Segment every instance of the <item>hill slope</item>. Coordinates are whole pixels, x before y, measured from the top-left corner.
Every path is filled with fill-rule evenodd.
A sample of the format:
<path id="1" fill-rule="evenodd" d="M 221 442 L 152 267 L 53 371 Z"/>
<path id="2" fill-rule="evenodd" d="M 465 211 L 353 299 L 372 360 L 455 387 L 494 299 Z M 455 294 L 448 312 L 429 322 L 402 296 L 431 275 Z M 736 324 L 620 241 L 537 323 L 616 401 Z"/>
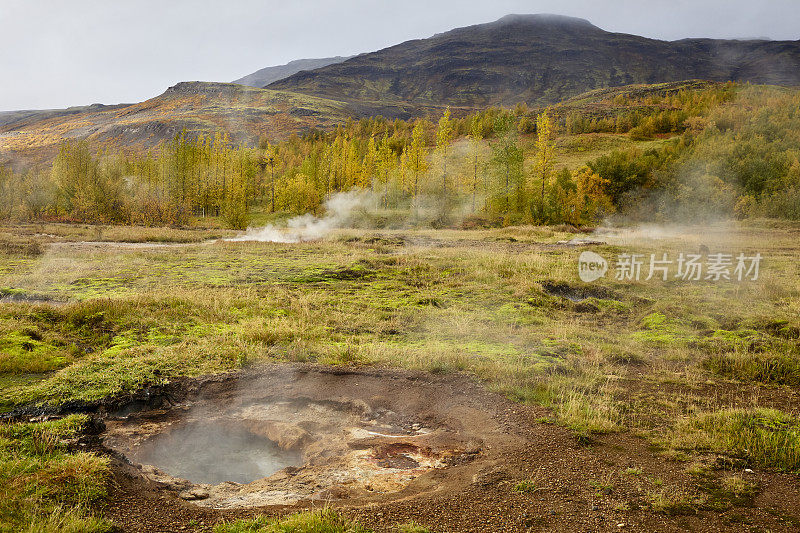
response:
<path id="1" fill-rule="evenodd" d="M 264 68 L 238 79 L 231 83 L 260 88 L 304 70 L 311 70 L 342 62 L 353 57 L 335 56 L 336 57 L 304 59 L 295 60 L 283 65 L 273 66 Z"/>
<path id="2" fill-rule="evenodd" d="M 211 135 L 218 131 L 228 133 L 234 141 L 253 142 L 263 136 L 275 141 L 314 127 L 324 127 L 345 121 L 354 112 L 347 104 L 293 93 L 252 88 L 233 84 L 197 82 L 181 82 L 156 97 L 137 104 L 117 106 L 90 106 L 62 111 L 8 113 L 0 127 L 0 164 L 6 162 L 14 165 L 47 159 L 54 154 L 58 144 L 65 138 L 86 139 L 99 146 L 114 148 L 146 149 L 174 136 L 185 128 L 190 135 Z"/>
<path id="3" fill-rule="evenodd" d="M 463 105 L 512 104 L 519 102 L 539 104 L 556 102 L 592 89 L 639 83 L 651 83 L 695 79 L 748 81 L 767 84 L 800 85 L 800 41 L 744 41 L 693 39 L 670 42 L 605 31 L 582 19 L 551 15 L 509 15 L 495 22 L 456 29 L 425 39 L 413 40 L 312 71 L 301 72 L 267 86 L 272 89 L 287 90 L 351 101 L 412 102 Z"/>
<path id="4" fill-rule="evenodd" d="M 30 110 L 6 111 L 0 113 L 0 128 L 7 125 L 12 124 L 20 125 L 26 122 L 32 122 L 45 119 L 83 113 L 89 111 L 97 111 L 108 110 L 125 107 L 131 104 L 118 104 L 114 105 L 94 104 L 86 106 L 77 106 L 64 109 Z"/>

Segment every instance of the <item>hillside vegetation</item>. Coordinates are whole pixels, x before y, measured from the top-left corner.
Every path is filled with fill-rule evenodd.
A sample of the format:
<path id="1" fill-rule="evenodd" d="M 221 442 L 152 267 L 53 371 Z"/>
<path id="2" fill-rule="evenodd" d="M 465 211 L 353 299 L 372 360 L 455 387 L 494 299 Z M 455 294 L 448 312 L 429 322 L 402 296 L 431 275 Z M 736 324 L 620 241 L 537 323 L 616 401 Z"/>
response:
<path id="1" fill-rule="evenodd" d="M 184 82 L 171 87 L 161 95 L 137 104 L 117 106 L 94 106 L 49 112 L 8 113 L 0 117 L 0 164 L 4 161 L 18 168 L 51 161 L 58 151 L 59 144 L 66 140 L 85 140 L 95 149 L 143 151 L 157 146 L 185 130 L 192 137 L 224 132 L 236 142 L 257 143 L 259 138 L 283 139 L 311 128 L 326 128 L 342 122 L 354 112 L 345 103 L 292 93 L 259 89 L 226 83 Z"/>
<path id="2" fill-rule="evenodd" d="M 511 15 L 494 22 L 462 28 L 353 57 L 295 61 L 285 65 L 263 69 L 236 81 L 243 84 L 267 84 L 267 91 L 227 83 L 182 82 L 146 102 L 105 106 L 98 104 L 61 110 L 0 112 L 0 163 L 20 168 L 53 160 L 59 143 L 66 139 L 87 140 L 94 150 L 103 149 L 143 151 L 170 140 L 185 129 L 190 138 L 226 133 L 234 141 L 254 146 L 263 138 L 276 143 L 314 128 L 330 130 L 350 117 L 360 119 L 377 115 L 408 120 L 424 116 L 438 117 L 448 105 L 458 117 L 492 106 L 509 107 L 521 103 L 533 106 L 553 105 L 589 91 L 602 91 L 633 84 L 673 83 L 692 79 L 800 86 L 800 43 L 793 41 L 687 39 L 671 42 L 605 31 L 581 19 L 548 15 Z"/>
<path id="3" fill-rule="evenodd" d="M 379 214 L 371 223 L 391 227 L 399 213 L 413 213 L 416 221 L 437 226 L 460 224 L 487 226 L 526 223 L 591 225 L 613 214 L 677 220 L 738 216 L 800 217 L 798 205 L 797 91 L 768 87 L 690 82 L 595 91 L 547 109 L 492 107 L 456 118 L 447 111 L 437 119 L 391 120 L 380 117 L 351 121 L 328 132 L 314 130 L 279 143 L 249 148 L 226 136 L 196 137 L 181 132 L 172 141 L 142 155 L 108 150 L 95 154 L 86 142 L 64 142 L 51 167 L 26 173 L 0 172 L 0 217 L 13 220 L 54 220 L 109 223 L 186 224 L 196 218 L 221 217 L 226 226 L 246 228 L 252 213 L 323 213 L 325 200 L 335 193 L 354 190 L 369 191 Z"/>

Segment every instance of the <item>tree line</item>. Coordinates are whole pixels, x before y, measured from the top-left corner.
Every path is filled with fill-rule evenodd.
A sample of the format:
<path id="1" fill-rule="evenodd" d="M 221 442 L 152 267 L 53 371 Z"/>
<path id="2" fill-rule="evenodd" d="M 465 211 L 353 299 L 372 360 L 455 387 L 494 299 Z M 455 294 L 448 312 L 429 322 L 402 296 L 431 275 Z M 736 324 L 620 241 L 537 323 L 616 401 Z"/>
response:
<path id="1" fill-rule="evenodd" d="M 465 214 L 497 223 L 585 223 L 600 217 L 613 208 L 602 190 L 602 179 L 587 170 L 574 175 L 565 171 L 554 177 L 553 150 L 555 139 L 552 121 L 547 111 L 538 115 L 537 159 L 534 169 L 526 169 L 520 138 L 526 126 L 527 109 L 507 110 L 492 108 L 465 118 L 455 119 L 448 110 L 438 120 L 388 121 L 380 117 L 342 125 L 332 132 L 310 132 L 278 144 L 262 143 L 259 147 L 235 146 L 223 135 L 192 138 L 183 133 L 146 154 L 108 152 L 93 153 L 86 141 L 64 141 L 50 167 L 17 174 L 0 170 L 0 218 L 24 220 L 43 219 L 82 222 L 158 225 L 182 225 L 197 217 L 221 217 L 231 228 L 246 228 L 251 210 L 319 214 L 328 195 L 357 188 L 374 191 L 385 209 L 412 209 L 421 202 L 438 210 L 437 220 L 443 224 Z"/>
<path id="2" fill-rule="evenodd" d="M 235 145 L 224 135 L 189 137 L 185 132 L 147 153 L 93 151 L 85 141 L 66 141 L 49 167 L 15 173 L 0 167 L 0 218 L 12 220 L 43 220 L 152 225 L 184 225 L 197 218 L 219 217 L 231 228 L 245 228 L 253 211 L 319 214 L 328 195 L 359 188 L 372 191 L 385 210 L 434 209 L 439 225 L 467 218 L 474 224 L 593 224 L 616 211 L 649 213 L 686 210 L 691 201 L 701 199 L 738 216 L 781 216 L 799 219 L 798 191 L 798 93 L 722 84 L 702 90 L 684 90 L 639 98 L 617 95 L 602 115 L 595 109 L 586 114 L 563 105 L 535 112 L 523 104 L 511 109 L 492 107 L 456 118 L 448 110 L 437 119 L 391 120 L 381 117 L 348 121 L 331 131 L 312 130 L 279 143 L 261 142 L 256 146 Z M 673 139 L 655 149 L 613 151 L 572 172 L 557 160 L 556 141 L 557 133 L 575 134 L 609 130 L 638 139 L 667 133 Z M 702 173 L 695 168 L 699 159 L 704 164 Z M 653 191 L 669 193 L 655 197 Z"/>

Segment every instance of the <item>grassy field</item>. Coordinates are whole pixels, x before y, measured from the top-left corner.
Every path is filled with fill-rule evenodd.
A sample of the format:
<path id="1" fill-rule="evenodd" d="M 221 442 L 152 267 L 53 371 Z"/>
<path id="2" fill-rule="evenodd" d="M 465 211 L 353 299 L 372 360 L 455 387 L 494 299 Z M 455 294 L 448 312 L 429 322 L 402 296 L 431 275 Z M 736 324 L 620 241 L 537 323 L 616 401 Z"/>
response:
<path id="1" fill-rule="evenodd" d="M 763 254 L 758 281 L 645 281 L 647 264 L 639 281 L 615 281 L 612 270 L 604 279 L 585 285 L 577 277 L 577 257 L 586 248 L 556 244 L 577 237 L 564 228 L 522 227 L 477 231 L 445 230 L 370 231 L 341 230 L 321 241 L 297 244 L 209 241 L 226 233 L 215 230 L 165 230 L 68 226 L 0 227 L 0 405 L 5 412 L 25 404 L 89 402 L 174 378 L 218 373 L 278 361 L 312 361 L 326 364 L 406 367 L 440 373 L 465 371 L 513 400 L 549 407 L 552 416 L 541 422 L 567 425 L 586 444 L 603 432 L 628 433 L 646 439 L 667 458 L 684 462 L 701 475 L 723 463 L 781 472 L 800 473 L 800 411 L 793 399 L 800 381 L 800 225 L 756 222 L 685 228 L 629 228 L 591 236 L 607 243 L 590 248 L 611 261 L 619 254 L 695 253 L 704 244 L 711 252 Z M 64 444 L 83 422 L 78 416 L 56 422 L 0 425 L 0 475 L 4 489 L 0 532 L 31 523 L 43 524 L 35 531 L 62 530 L 46 521 L 61 521 L 76 531 L 101 530 L 109 525 L 88 510 L 101 498 L 108 464 L 101 456 L 67 453 Z M 740 478 L 723 478 L 704 502 L 684 496 L 680 487 L 661 487 L 649 496 L 653 511 L 665 513 L 755 491 Z M 307 531 L 265 522 L 225 526 L 219 531 Z M 329 531 L 362 531 L 345 523 Z M 71 487 L 71 491 L 51 491 L 54 484 Z M 339 520 L 325 514 L 307 520 Z"/>

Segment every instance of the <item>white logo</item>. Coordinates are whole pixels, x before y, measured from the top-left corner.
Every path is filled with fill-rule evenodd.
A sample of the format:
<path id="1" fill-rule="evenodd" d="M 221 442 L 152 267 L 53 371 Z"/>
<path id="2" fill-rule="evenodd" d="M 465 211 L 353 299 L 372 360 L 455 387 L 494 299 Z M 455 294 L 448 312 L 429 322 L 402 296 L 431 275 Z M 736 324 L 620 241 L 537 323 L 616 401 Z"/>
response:
<path id="1" fill-rule="evenodd" d="M 601 256 L 595 252 L 585 251 L 580 254 L 578 263 L 579 277 L 584 282 L 592 282 L 604 276 L 608 269 L 608 262 Z"/>
<path id="2" fill-rule="evenodd" d="M 634 281 L 659 279 L 665 282 L 671 279 L 678 279 L 684 281 L 705 281 L 716 282 L 725 281 L 738 282 L 759 280 L 760 268 L 763 257 L 759 252 L 752 255 L 728 253 L 680 253 L 676 259 L 671 259 L 667 251 L 660 254 L 650 253 L 648 261 L 647 254 L 635 253 L 621 253 L 617 255 L 613 268 L 614 279 L 618 281 Z M 585 251 L 580 254 L 578 262 L 578 273 L 581 280 L 588 283 L 604 277 L 610 268 L 608 262 L 599 254 L 589 251 Z"/>

